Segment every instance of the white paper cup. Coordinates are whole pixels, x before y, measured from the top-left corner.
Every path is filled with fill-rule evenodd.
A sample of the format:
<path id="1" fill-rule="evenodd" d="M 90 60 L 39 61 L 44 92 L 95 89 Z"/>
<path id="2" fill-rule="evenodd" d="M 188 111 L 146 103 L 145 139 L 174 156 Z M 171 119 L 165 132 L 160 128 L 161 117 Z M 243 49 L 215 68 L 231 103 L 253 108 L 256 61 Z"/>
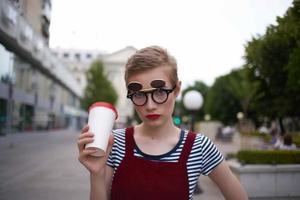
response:
<path id="1" fill-rule="evenodd" d="M 93 104 L 92 104 L 89 109 L 89 115 L 88 119 L 89 131 L 90 132 L 94 134 L 94 141 L 91 143 L 87 144 L 85 148 L 92 149 L 97 149 L 98 151 L 90 155 L 98 157 L 105 156 L 110 134 L 112 131 L 114 123 L 118 116 L 117 112 L 113 105 L 109 103 L 105 102 L 97 102 Z"/>

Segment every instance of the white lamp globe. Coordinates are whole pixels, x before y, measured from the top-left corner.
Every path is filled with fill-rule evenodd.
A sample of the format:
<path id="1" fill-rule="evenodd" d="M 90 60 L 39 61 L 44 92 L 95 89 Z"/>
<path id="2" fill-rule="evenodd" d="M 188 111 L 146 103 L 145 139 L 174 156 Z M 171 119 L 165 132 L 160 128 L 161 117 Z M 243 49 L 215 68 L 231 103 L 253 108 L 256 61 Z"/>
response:
<path id="1" fill-rule="evenodd" d="M 201 107 L 203 103 L 203 98 L 200 92 L 199 92 L 195 90 L 190 90 L 192 91 L 188 91 L 184 96 L 183 99 L 183 103 L 186 109 L 191 110 L 199 110 Z"/>
<path id="2" fill-rule="evenodd" d="M 238 112 L 237 114 L 237 118 L 240 120 L 244 118 L 244 114 L 242 112 Z"/>

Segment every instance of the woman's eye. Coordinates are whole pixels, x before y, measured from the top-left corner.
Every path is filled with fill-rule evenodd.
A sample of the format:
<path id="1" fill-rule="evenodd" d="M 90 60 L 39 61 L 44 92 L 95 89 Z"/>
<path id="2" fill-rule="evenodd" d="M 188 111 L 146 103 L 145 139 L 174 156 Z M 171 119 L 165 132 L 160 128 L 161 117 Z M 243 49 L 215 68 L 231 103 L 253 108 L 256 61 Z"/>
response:
<path id="1" fill-rule="evenodd" d="M 154 92 L 158 95 L 164 95 L 165 93 L 166 92 L 162 89 L 159 89 Z"/>
<path id="2" fill-rule="evenodd" d="M 138 92 L 133 95 L 135 99 L 136 98 L 143 98 L 144 94 L 139 92 Z"/>

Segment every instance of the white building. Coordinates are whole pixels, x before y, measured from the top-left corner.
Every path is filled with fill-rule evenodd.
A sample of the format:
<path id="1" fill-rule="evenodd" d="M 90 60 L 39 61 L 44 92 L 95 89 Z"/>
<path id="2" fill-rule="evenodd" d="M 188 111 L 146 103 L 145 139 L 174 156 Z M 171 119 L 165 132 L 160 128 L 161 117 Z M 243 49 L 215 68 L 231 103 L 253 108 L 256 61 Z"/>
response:
<path id="1" fill-rule="evenodd" d="M 106 54 L 103 52 L 95 50 L 64 49 L 57 48 L 52 50 L 56 56 L 60 59 L 67 65 L 68 65 L 75 78 L 82 88 L 86 88 L 86 80 L 85 73 L 89 68 L 91 64 L 94 60 L 99 59 L 103 61 L 104 69 L 109 81 L 111 81 L 118 94 L 118 99 L 116 107 L 119 113 L 119 116 L 117 120 L 117 126 L 124 127 L 128 119 L 133 119 L 133 107 L 131 102 L 126 98 L 127 92 L 125 84 L 124 77 L 125 65 L 129 57 L 135 53 L 137 49 L 133 47 L 129 46 L 122 49 L 112 53 Z"/>
<path id="2" fill-rule="evenodd" d="M 104 55 L 103 54 L 102 59 L 108 78 L 112 83 L 118 94 L 117 109 L 119 113 L 119 117 L 117 121 L 119 126 L 122 127 L 124 126 L 128 119 L 133 117 L 133 106 L 129 99 L 127 99 L 126 94 L 127 96 L 127 91 L 124 78 L 125 65 L 129 57 L 135 53 L 137 49 L 133 47 L 129 46 L 122 49 L 120 50 L 110 54 Z"/>
<path id="3" fill-rule="evenodd" d="M 100 51 L 96 50 L 92 50 L 72 49 L 66 49 L 56 48 L 51 50 L 55 53 L 55 55 L 67 65 L 77 81 L 80 86 L 81 84 L 81 88 L 85 88 L 87 83 L 85 75 L 85 73 L 89 68 L 92 62 L 97 59 L 101 58 L 101 57 L 104 53 Z"/>

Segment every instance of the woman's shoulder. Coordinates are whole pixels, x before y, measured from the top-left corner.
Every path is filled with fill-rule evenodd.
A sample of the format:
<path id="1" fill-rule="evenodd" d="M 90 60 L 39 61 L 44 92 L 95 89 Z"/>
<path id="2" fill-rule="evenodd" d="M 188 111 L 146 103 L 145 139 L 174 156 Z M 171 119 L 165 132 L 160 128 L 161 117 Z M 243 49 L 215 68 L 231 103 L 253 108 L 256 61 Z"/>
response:
<path id="1" fill-rule="evenodd" d="M 185 136 L 189 135 L 188 134 L 188 133 L 193 134 L 195 134 L 195 142 L 202 142 L 200 143 L 207 141 L 211 141 L 211 139 L 207 136 L 203 134 L 200 132 L 192 132 L 188 130 L 184 130 Z"/>
<path id="2" fill-rule="evenodd" d="M 192 151 L 197 150 L 205 149 L 211 146 L 212 145 L 214 145 L 213 141 L 207 136 L 204 134 L 200 132 L 190 132 L 187 130 L 185 130 L 185 140 L 186 138 L 188 134 L 188 133 L 195 134 L 195 138 L 192 149 L 194 150 Z"/>

